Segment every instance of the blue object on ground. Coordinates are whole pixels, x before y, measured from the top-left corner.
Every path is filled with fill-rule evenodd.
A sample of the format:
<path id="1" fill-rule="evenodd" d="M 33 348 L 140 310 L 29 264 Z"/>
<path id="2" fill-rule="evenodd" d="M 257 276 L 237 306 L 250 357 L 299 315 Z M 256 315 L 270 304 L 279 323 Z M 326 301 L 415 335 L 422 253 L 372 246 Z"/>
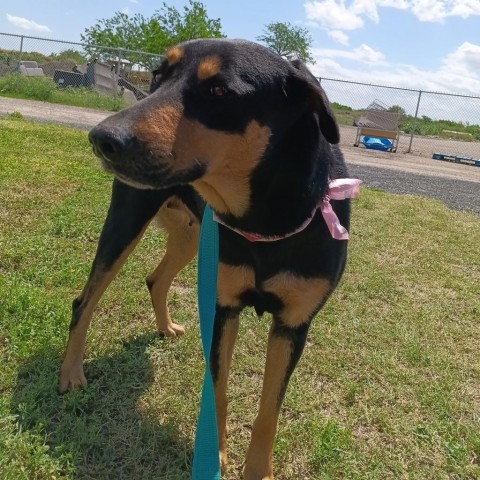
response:
<path id="1" fill-rule="evenodd" d="M 196 432 L 192 474 L 192 480 L 220 480 L 219 450 L 213 382 L 210 369 L 210 353 L 212 343 L 216 301 L 219 241 L 218 232 L 218 223 L 213 220 L 213 213 L 208 204 L 205 209 L 200 232 L 198 259 L 198 299 L 201 335 L 206 367 L 205 372 L 201 403 Z"/>
<path id="2" fill-rule="evenodd" d="M 386 138 L 374 137 L 368 136 L 364 136 L 361 141 L 361 142 L 366 148 L 378 150 L 387 151 L 393 147 L 393 142 Z"/>
<path id="3" fill-rule="evenodd" d="M 441 160 L 455 163 L 459 163 L 474 166 L 480 167 L 480 159 L 476 159 L 472 157 L 459 156 L 455 154 L 433 153 L 432 158 L 437 160 Z"/>

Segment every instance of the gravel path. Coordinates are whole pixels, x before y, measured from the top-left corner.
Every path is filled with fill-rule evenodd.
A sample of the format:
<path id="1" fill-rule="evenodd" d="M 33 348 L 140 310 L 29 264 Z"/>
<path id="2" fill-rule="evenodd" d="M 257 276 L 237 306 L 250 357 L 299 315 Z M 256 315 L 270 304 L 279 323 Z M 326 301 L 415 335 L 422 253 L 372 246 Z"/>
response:
<path id="1" fill-rule="evenodd" d="M 363 180 L 367 186 L 375 187 L 388 192 L 402 194 L 406 193 L 439 199 L 451 208 L 461 210 L 469 210 L 480 214 L 480 168 L 466 165 L 450 163 L 414 155 L 398 153 L 394 154 L 372 151 L 352 147 L 349 138 L 351 127 L 341 127 L 341 136 L 344 140 L 342 147 L 351 175 Z M 32 101 L 0 97 L 0 117 L 13 112 L 20 112 L 26 118 L 48 123 L 59 123 L 82 129 L 88 130 L 103 119 L 112 114 L 111 112 Z"/>
<path id="2" fill-rule="evenodd" d="M 371 166 L 349 164 L 349 172 L 352 177 L 359 178 L 363 180 L 366 186 L 378 188 L 389 193 L 404 194 L 410 194 L 433 198 L 443 201 L 447 206 L 453 209 L 460 210 L 472 211 L 480 214 L 480 185 L 479 183 L 436 176 L 430 176 Z"/>

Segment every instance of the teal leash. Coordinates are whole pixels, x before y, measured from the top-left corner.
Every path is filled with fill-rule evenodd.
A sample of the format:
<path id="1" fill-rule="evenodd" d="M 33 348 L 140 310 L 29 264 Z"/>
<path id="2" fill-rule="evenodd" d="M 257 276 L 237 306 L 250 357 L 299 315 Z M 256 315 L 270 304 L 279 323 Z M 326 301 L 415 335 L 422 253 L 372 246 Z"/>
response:
<path id="1" fill-rule="evenodd" d="M 213 212 L 207 204 L 204 213 L 200 233 L 198 257 L 198 300 L 201 336 L 205 361 L 205 371 L 201 402 L 196 432 L 192 474 L 192 480 L 220 480 L 219 450 L 213 381 L 210 369 L 210 354 L 212 342 L 215 315 L 219 248 L 218 231 L 218 224 L 213 219 Z"/>

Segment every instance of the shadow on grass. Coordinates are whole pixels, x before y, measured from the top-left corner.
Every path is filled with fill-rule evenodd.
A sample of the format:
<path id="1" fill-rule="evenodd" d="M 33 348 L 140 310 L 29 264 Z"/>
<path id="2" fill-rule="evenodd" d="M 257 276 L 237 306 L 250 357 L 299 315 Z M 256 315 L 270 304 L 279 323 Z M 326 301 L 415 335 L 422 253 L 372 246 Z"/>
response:
<path id="1" fill-rule="evenodd" d="M 19 427 L 24 431 L 30 430 L 40 433 L 49 447 L 49 454 L 58 458 L 65 467 L 65 472 L 73 470 L 73 479 L 188 479 L 192 454 L 191 441 L 181 434 L 172 423 L 161 424 L 154 416 L 150 418 L 138 410 L 137 401 L 153 382 L 153 370 L 146 351 L 158 336 L 152 334 L 139 337 L 125 344 L 120 352 L 111 356 L 98 358 L 86 364 L 85 370 L 89 383 L 87 388 L 68 393 L 62 396 L 57 393 L 57 376 L 60 362 L 57 351 L 42 350 L 27 361 L 20 370 L 12 402 L 12 413 L 18 415 Z"/>

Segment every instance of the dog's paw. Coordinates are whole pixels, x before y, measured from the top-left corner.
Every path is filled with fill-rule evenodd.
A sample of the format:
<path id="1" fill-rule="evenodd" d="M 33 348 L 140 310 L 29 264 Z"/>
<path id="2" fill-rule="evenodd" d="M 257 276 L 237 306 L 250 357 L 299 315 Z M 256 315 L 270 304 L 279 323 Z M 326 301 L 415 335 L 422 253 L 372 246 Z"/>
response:
<path id="1" fill-rule="evenodd" d="M 72 368 L 68 370 L 62 368 L 60 374 L 58 388 L 59 393 L 62 394 L 80 387 L 86 387 L 87 381 L 82 367 L 80 368 Z"/>
<path id="2" fill-rule="evenodd" d="M 160 333 L 167 337 L 174 338 L 182 336 L 185 334 L 185 329 L 183 326 L 173 323 L 169 323 L 169 324 L 160 328 L 159 329 L 159 333 Z"/>
<path id="3" fill-rule="evenodd" d="M 222 473 L 225 473 L 228 465 L 228 458 L 226 450 L 220 450 L 219 453 L 219 460 Z"/>
<path id="4" fill-rule="evenodd" d="M 260 475 L 261 476 L 246 474 L 244 472 L 244 477 L 243 475 L 244 480 L 274 480 L 274 476 L 272 475 L 268 475 L 264 476 Z"/>
<path id="5" fill-rule="evenodd" d="M 256 465 L 252 466 L 247 463 L 244 467 L 243 474 L 243 480 L 274 480 L 274 476 L 270 467 L 265 467 L 267 466 L 261 467 L 260 465 Z"/>

